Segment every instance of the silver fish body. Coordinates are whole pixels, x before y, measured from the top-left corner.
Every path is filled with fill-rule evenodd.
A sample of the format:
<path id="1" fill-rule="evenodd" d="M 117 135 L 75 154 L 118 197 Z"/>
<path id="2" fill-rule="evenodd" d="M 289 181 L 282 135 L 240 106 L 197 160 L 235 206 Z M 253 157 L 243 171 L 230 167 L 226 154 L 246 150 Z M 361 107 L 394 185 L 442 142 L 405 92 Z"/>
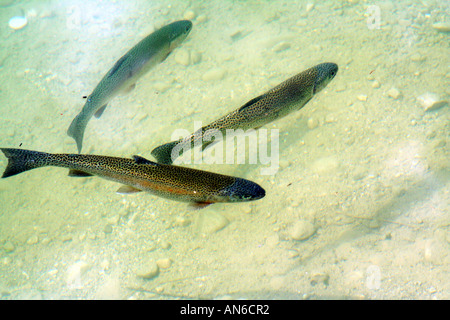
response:
<path id="1" fill-rule="evenodd" d="M 160 63 L 178 46 L 179 46 L 188 35 L 192 28 L 192 22 L 185 20 L 180 20 L 167 25 L 157 30 L 142 40 L 117 61 L 111 69 L 106 74 L 93 91 L 87 98 L 86 102 L 80 113 L 74 118 L 67 132 L 68 135 L 75 139 L 77 144 L 78 152 L 81 152 L 84 132 L 88 122 L 93 116 L 100 117 L 109 102 L 116 96 L 133 88 L 137 80 L 150 70 L 151 68 Z"/>

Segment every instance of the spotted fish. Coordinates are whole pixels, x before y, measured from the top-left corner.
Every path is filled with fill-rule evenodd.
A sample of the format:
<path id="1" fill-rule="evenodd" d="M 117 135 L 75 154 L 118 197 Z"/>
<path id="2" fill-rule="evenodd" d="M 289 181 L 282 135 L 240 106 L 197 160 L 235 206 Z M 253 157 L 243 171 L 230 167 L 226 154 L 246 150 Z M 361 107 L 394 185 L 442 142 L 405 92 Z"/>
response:
<path id="1" fill-rule="evenodd" d="M 179 46 L 188 35 L 192 28 L 192 22 L 187 20 L 180 20 L 167 25 L 155 31 L 142 40 L 117 61 L 111 69 L 106 74 L 90 95 L 81 111 L 73 120 L 67 132 L 68 135 L 75 139 L 79 153 L 81 152 L 84 132 L 88 122 L 93 115 L 98 118 L 100 117 L 110 101 L 117 95 L 131 90 L 135 85 L 136 81 L 154 66 L 165 60 L 168 55 L 178 46 Z"/>
<path id="2" fill-rule="evenodd" d="M 283 117 L 294 111 L 301 109 L 316 94 L 324 88 L 335 76 L 338 70 L 338 66 L 334 63 L 322 63 L 306 70 L 294 76 L 263 94 L 249 101 L 238 109 L 203 127 L 194 133 L 182 139 L 165 144 L 153 149 L 151 154 L 157 159 L 158 163 L 171 164 L 182 152 L 184 148 L 175 148 L 183 146 L 192 147 L 196 141 L 201 139 L 201 144 L 204 150 L 210 143 L 215 141 L 210 139 L 218 129 L 224 137 L 227 129 L 238 129 L 247 130 L 252 128 L 256 129 L 275 120 Z"/>
<path id="3" fill-rule="evenodd" d="M 144 191 L 168 199 L 190 203 L 191 208 L 202 208 L 216 202 L 240 202 L 260 199 L 265 196 L 265 190 L 254 182 L 240 178 L 213 173 L 189 168 L 170 165 L 159 164 L 136 155 L 131 159 L 94 155 L 72 154 L 54 154 L 20 149 L 0 148 L 8 159 L 8 164 L 3 174 L 2 179 L 36 168 L 50 166 L 69 168 L 69 176 L 78 177 L 86 177 L 94 175 L 123 184 L 116 192 L 126 194 Z"/>

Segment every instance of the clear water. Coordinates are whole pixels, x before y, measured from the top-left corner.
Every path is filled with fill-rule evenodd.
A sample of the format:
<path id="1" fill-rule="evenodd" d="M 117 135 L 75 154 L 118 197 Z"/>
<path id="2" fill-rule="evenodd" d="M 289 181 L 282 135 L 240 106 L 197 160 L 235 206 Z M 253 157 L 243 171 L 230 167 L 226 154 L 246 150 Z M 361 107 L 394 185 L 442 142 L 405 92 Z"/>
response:
<path id="1" fill-rule="evenodd" d="M 449 28 L 449 1 L 437 1 L 194 1 L 43 1 L 0 1 L 0 124 L 0 146 L 59 153 L 76 153 L 76 145 L 65 133 L 72 119 L 81 109 L 84 99 L 118 58 L 154 28 L 193 14 L 194 28 L 182 48 L 195 58 L 185 67 L 176 52 L 141 79 L 132 93 L 115 98 L 100 119 L 92 119 L 85 132 L 84 153 L 127 157 L 136 154 L 152 159 L 150 153 L 153 148 L 169 140 L 175 128 L 193 129 L 193 121 L 209 122 L 235 109 L 289 77 L 316 64 L 328 61 L 339 64 L 339 75 L 303 109 L 265 127 L 280 129 L 280 169 L 275 175 L 261 176 L 257 165 L 202 165 L 196 167 L 254 180 L 267 190 L 265 199 L 243 204 L 216 204 L 199 211 L 188 211 L 185 203 L 170 201 L 147 194 L 128 196 L 115 194 L 118 184 L 98 178 L 71 179 L 63 168 L 43 168 L 0 180 L 0 287 L 1 299 L 71 299 L 102 298 L 127 299 L 226 298 L 302 299 L 341 298 L 396 299 L 449 299 L 449 106 L 427 111 L 421 96 L 427 93 L 436 101 L 449 99 Z M 297 229 L 307 221 L 316 231 L 302 240 L 295 240 Z M 9 18 L 26 15 L 28 24 L 18 31 L 8 27 Z M 152 279 L 143 279 L 140 273 L 158 262 L 160 273 Z M 220 76 L 210 79 L 204 74 L 216 67 Z M 6 167 L 7 159 L 1 155 L 0 168 Z"/>

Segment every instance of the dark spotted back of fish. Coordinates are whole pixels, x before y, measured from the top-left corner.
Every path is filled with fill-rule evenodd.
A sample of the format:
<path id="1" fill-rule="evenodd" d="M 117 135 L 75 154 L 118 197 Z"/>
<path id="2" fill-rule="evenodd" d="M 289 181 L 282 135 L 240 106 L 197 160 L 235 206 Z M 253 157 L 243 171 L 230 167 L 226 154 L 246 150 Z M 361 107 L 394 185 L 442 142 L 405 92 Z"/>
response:
<path id="1" fill-rule="evenodd" d="M 162 145 L 154 149 L 152 153 L 159 163 L 170 164 L 187 148 L 192 148 L 195 142 L 200 139 L 204 149 L 210 143 L 215 130 L 219 130 L 225 137 L 227 129 L 239 129 L 246 130 L 254 128 L 255 129 L 285 116 L 294 111 L 301 109 L 313 96 L 324 88 L 335 76 L 338 70 L 338 66 L 334 63 L 322 63 L 306 70 L 292 77 L 261 95 L 251 100 L 236 110 L 222 117 L 189 136 L 185 138 Z"/>
<path id="2" fill-rule="evenodd" d="M 235 177 L 218 174 L 210 172 L 177 166 L 159 164 L 136 155 L 132 159 L 93 155 L 67 154 L 53 154 L 27 150 L 6 148 L 0 148 L 8 159 L 8 164 L 1 178 L 9 177 L 33 169 L 46 166 L 69 168 L 69 175 L 75 177 L 85 177 L 94 175 L 124 184 L 117 192 L 124 193 L 131 193 L 145 191 L 158 196 L 178 201 L 189 202 L 192 206 L 200 208 L 216 202 L 238 202 L 256 200 L 266 196 L 263 188 L 251 181 Z"/>

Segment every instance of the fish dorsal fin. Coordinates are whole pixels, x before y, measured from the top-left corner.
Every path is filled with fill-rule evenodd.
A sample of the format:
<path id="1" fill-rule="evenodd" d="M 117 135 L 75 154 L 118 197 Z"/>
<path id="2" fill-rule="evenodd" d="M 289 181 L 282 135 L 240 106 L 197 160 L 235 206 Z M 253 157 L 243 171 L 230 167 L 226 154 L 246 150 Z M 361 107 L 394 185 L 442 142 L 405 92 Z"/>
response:
<path id="1" fill-rule="evenodd" d="M 144 164 L 157 166 L 158 164 L 143 157 L 137 155 L 133 155 L 133 158 L 136 164 Z"/>
<path id="2" fill-rule="evenodd" d="M 93 176 L 92 174 L 79 170 L 74 169 L 70 169 L 68 175 L 71 177 L 86 177 Z"/>
<path id="3" fill-rule="evenodd" d="M 263 98 L 264 98 L 265 94 L 261 95 L 257 97 L 252 99 L 242 106 L 239 110 L 239 112 L 240 112 L 246 108 L 252 105 L 257 102 Z"/>
<path id="4" fill-rule="evenodd" d="M 142 190 L 131 186 L 125 185 L 124 185 L 120 187 L 116 192 L 120 194 L 131 194 L 139 192 L 143 191 Z"/>
<path id="5" fill-rule="evenodd" d="M 100 118 L 107 106 L 107 104 L 104 105 L 96 111 L 94 115 L 96 118 Z"/>

